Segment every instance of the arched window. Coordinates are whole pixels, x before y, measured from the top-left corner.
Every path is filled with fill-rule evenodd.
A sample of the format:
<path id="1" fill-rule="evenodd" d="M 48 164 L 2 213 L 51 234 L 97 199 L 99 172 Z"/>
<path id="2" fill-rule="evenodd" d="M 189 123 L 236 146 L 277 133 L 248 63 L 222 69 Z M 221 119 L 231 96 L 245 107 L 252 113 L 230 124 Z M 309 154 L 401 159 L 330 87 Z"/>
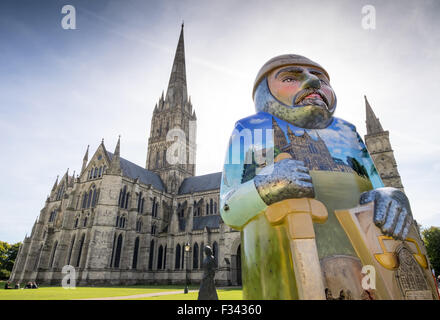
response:
<path id="1" fill-rule="evenodd" d="M 151 227 L 151 234 L 154 235 L 156 234 L 156 226 L 154 223 Z"/>
<path id="2" fill-rule="evenodd" d="M 93 167 L 90 171 L 89 178 L 90 179 L 92 179 L 94 170 Z"/>
<path id="3" fill-rule="evenodd" d="M 166 150 L 167 149 L 163 150 L 163 166 L 165 167 L 167 165 L 166 156 Z"/>
<path id="4" fill-rule="evenodd" d="M 120 264 L 121 253 L 122 249 L 122 244 L 123 238 L 121 233 L 118 237 L 117 242 L 116 250 L 115 255 L 115 259 L 114 266 L 115 268 L 119 268 Z"/>
<path id="5" fill-rule="evenodd" d="M 181 247 L 182 252 L 181 253 L 181 260 L 182 258 L 181 265 L 182 270 L 185 266 L 185 253 L 184 248 L 185 246 L 184 243 Z"/>
<path id="6" fill-rule="evenodd" d="M 55 219 L 57 211 L 55 210 L 54 210 L 50 213 L 49 222 L 53 222 Z"/>
<path id="7" fill-rule="evenodd" d="M 215 266 L 218 267 L 218 258 L 219 252 L 217 242 L 215 242 L 213 243 L 213 247 L 212 249 L 214 258 Z"/>
<path id="8" fill-rule="evenodd" d="M 85 234 L 83 234 L 81 238 L 80 243 L 78 254 L 76 266 L 79 267 L 80 265 L 81 258 L 82 252 L 83 247 L 85 239 Z"/>
<path id="9" fill-rule="evenodd" d="M 87 202 L 87 206 L 85 207 L 90 208 L 90 206 L 92 198 L 93 190 L 92 191 L 93 187 L 89 192 Z"/>
<path id="10" fill-rule="evenodd" d="M 102 165 L 99 169 L 98 173 L 98 177 L 101 177 L 102 175 Z"/>
<path id="11" fill-rule="evenodd" d="M 120 218 L 119 215 L 117 215 L 116 220 L 116 227 L 119 227 L 119 222 Z"/>
<path id="12" fill-rule="evenodd" d="M 135 241 L 134 251 L 133 254 L 133 258 L 132 267 L 133 269 L 137 269 L 138 252 L 139 250 L 139 237 L 137 237 Z"/>
<path id="13" fill-rule="evenodd" d="M 210 199 L 210 214 L 213 214 L 213 201 L 214 200 Z"/>
<path id="14" fill-rule="evenodd" d="M 136 230 L 137 232 L 141 232 L 142 228 L 142 223 L 141 219 L 138 219 L 138 220 L 136 224 Z"/>
<path id="15" fill-rule="evenodd" d="M 86 191 L 83 196 L 82 209 L 85 209 L 87 204 L 87 200 L 88 194 Z"/>
<path id="16" fill-rule="evenodd" d="M 156 152 L 156 166 L 154 167 L 158 168 L 160 159 L 159 160 L 160 156 L 160 153 L 158 152 Z"/>
<path id="17" fill-rule="evenodd" d="M 94 170 L 94 174 L 93 178 L 97 178 L 98 174 L 98 169 L 97 166 Z"/>
<path id="18" fill-rule="evenodd" d="M 112 249 L 112 253 L 110 261 L 110 267 L 114 266 L 113 265 L 113 260 L 116 247 L 116 235 L 115 233 L 114 237 Z"/>
<path id="19" fill-rule="evenodd" d="M 163 269 L 166 269 L 167 255 L 167 245 L 165 245 L 164 254 L 164 258 Z"/>
<path id="20" fill-rule="evenodd" d="M 127 188 L 128 187 L 124 186 L 121 193 L 120 197 L 119 206 L 122 208 L 126 207 L 126 203 L 128 203 L 127 198 L 127 196 L 130 194 L 127 194 Z"/>
<path id="21" fill-rule="evenodd" d="M 175 261 L 175 269 L 180 269 L 180 264 L 181 256 L 180 258 L 181 252 L 181 248 L 180 244 L 177 244 L 176 248 Z"/>
<path id="22" fill-rule="evenodd" d="M 193 206 L 193 215 L 196 216 L 197 216 L 197 206 L 196 208 L 197 204 L 196 201 L 194 201 Z"/>
<path id="23" fill-rule="evenodd" d="M 193 247 L 193 269 L 198 269 L 199 261 L 199 248 L 197 243 L 195 243 Z"/>
<path id="24" fill-rule="evenodd" d="M 209 203 L 206 203 L 206 210 L 205 215 L 209 215 Z"/>
<path id="25" fill-rule="evenodd" d="M 126 196 L 126 200 L 124 208 L 127 209 L 129 204 L 130 195 L 129 191 Z"/>
<path id="26" fill-rule="evenodd" d="M 159 270 L 163 269 L 162 268 L 163 251 L 163 247 L 161 244 L 158 250 L 157 268 Z"/>
<path id="27" fill-rule="evenodd" d="M 217 202 L 214 202 L 214 212 L 216 215 L 217 211 Z"/>
<path id="28" fill-rule="evenodd" d="M 204 242 L 201 243 L 200 252 L 200 266 L 203 267 L 204 251 Z"/>
<path id="29" fill-rule="evenodd" d="M 51 258 L 50 263 L 50 267 L 53 268 L 54 264 L 54 260 L 55 256 L 58 243 L 58 241 L 56 241 L 53 247 L 52 255 Z"/>
<path id="30" fill-rule="evenodd" d="M 152 207 L 152 215 L 153 217 L 157 216 L 155 214 L 156 205 L 155 207 L 156 201 L 156 197 L 153 198 Z"/>
<path id="31" fill-rule="evenodd" d="M 140 192 L 138 196 L 137 207 L 137 212 L 140 213 L 141 213 L 141 209 L 142 197 L 142 192 Z"/>
<path id="32" fill-rule="evenodd" d="M 75 208 L 77 210 L 78 208 L 79 202 L 80 204 L 81 194 L 78 194 Z"/>
<path id="33" fill-rule="evenodd" d="M 77 228 L 78 227 L 79 219 L 80 218 L 76 218 L 75 223 L 75 228 Z"/>
<path id="34" fill-rule="evenodd" d="M 96 188 L 93 187 L 93 191 L 92 202 L 91 206 L 94 207 L 95 207 L 95 206 L 97 199 L 97 192 Z"/>
<path id="35" fill-rule="evenodd" d="M 70 265 L 70 262 L 74 246 L 75 242 L 75 235 L 73 235 L 70 248 L 67 262 L 67 265 Z"/>
<path id="36" fill-rule="evenodd" d="M 154 240 L 151 240 L 150 244 L 149 261 L 148 269 L 151 270 L 152 270 L 153 265 L 154 251 Z"/>

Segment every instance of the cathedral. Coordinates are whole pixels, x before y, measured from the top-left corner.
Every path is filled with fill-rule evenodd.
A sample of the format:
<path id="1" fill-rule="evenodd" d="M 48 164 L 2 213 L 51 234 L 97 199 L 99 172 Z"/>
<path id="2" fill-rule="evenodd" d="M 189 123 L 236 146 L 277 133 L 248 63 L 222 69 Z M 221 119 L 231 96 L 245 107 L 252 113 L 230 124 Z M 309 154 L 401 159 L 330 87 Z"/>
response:
<path id="1" fill-rule="evenodd" d="M 59 285 L 63 277 L 62 268 L 67 265 L 75 267 L 77 285 L 175 284 L 189 283 L 200 283 L 202 276 L 203 247 L 208 244 L 212 247 L 217 269 L 215 279 L 217 286 L 241 285 L 240 233 L 224 224 L 220 216 L 219 199 L 221 172 L 195 176 L 195 132 L 197 118 L 187 91 L 183 26 L 182 25 L 166 94 L 161 96 L 153 111 L 146 163 L 144 168 L 121 157 L 121 142 L 119 137 L 114 153 L 107 151 L 103 140 L 89 160 L 89 149 L 85 152 L 80 173 L 71 175 L 67 171 L 61 179 L 57 179 L 29 235 L 23 240 L 9 280 L 16 282 L 35 281 L 39 283 Z M 367 134 L 365 142 L 385 185 L 403 189 L 390 143 L 388 131 L 384 131 L 365 97 Z M 177 129 L 184 139 L 169 139 L 169 132 Z M 175 151 L 184 161 L 169 161 L 173 156 L 169 150 Z"/>

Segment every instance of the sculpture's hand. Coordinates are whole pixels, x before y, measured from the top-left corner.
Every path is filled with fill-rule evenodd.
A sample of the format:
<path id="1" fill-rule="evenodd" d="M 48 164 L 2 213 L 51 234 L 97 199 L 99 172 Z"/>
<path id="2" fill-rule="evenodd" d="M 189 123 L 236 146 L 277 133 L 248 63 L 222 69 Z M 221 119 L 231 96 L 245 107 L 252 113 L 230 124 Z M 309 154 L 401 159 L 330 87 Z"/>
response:
<path id="1" fill-rule="evenodd" d="M 409 201 L 405 194 L 396 188 L 386 187 L 384 188 L 380 188 L 362 193 L 360 199 L 360 204 L 365 204 L 374 200 L 375 209 L 374 207 L 374 222 L 376 226 L 380 228 L 385 235 L 392 236 L 394 239 L 405 240 L 413 220 Z"/>
<path id="2" fill-rule="evenodd" d="M 302 161 L 288 159 L 284 159 L 269 166 L 262 169 L 260 173 L 254 177 L 255 186 L 262 200 L 268 205 L 287 199 L 296 198 L 314 198 L 314 191 L 311 178 L 308 170 Z"/>

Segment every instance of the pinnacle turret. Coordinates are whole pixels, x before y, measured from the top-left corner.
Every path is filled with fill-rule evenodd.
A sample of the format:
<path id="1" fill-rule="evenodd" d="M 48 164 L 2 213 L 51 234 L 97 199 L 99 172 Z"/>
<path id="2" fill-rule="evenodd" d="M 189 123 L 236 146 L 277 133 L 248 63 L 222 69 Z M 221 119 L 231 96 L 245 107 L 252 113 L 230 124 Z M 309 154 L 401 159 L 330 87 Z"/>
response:
<path id="1" fill-rule="evenodd" d="M 82 167 L 80 175 L 81 174 L 84 172 L 84 171 L 87 165 L 88 159 L 89 146 L 88 144 L 86 151 L 85 155 L 84 155 Z"/>
<path id="2" fill-rule="evenodd" d="M 119 136 L 116 147 L 115 148 L 112 160 L 109 168 L 110 173 L 117 174 L 121 173 L 120 160 L 120 136 Z"/>
<path id="3" fill-rule="evenodd" d="M 58 184 L 58 181 L 59 177 L 57 174 L 57 177 L 52 189 L 53 192 L 56 188 Z"/>

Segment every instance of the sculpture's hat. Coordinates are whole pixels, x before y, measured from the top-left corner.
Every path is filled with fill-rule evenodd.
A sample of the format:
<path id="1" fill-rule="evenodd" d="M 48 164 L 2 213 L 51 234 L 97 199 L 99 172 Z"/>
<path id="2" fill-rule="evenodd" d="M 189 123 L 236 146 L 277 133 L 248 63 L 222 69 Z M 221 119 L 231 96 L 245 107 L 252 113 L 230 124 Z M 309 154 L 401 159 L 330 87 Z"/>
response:
<path id="1" fill-rule="evenodd" d="M 326 75 L 329 80 L 330 78 L 326 70 L 322 66 L 315 62 L 303 56 L 294 54 L 286 54 L 284 55 L 276 56 L 265 63 L 262 67 L 258 73 L 256 78 L 254 82 L 253 93 L 253 97 L 257 87 L 260 82 L 268 73 L 277 68 L 287 65 L 291 65 L 310 66 L 314 67 L 322 71 Z"/>

